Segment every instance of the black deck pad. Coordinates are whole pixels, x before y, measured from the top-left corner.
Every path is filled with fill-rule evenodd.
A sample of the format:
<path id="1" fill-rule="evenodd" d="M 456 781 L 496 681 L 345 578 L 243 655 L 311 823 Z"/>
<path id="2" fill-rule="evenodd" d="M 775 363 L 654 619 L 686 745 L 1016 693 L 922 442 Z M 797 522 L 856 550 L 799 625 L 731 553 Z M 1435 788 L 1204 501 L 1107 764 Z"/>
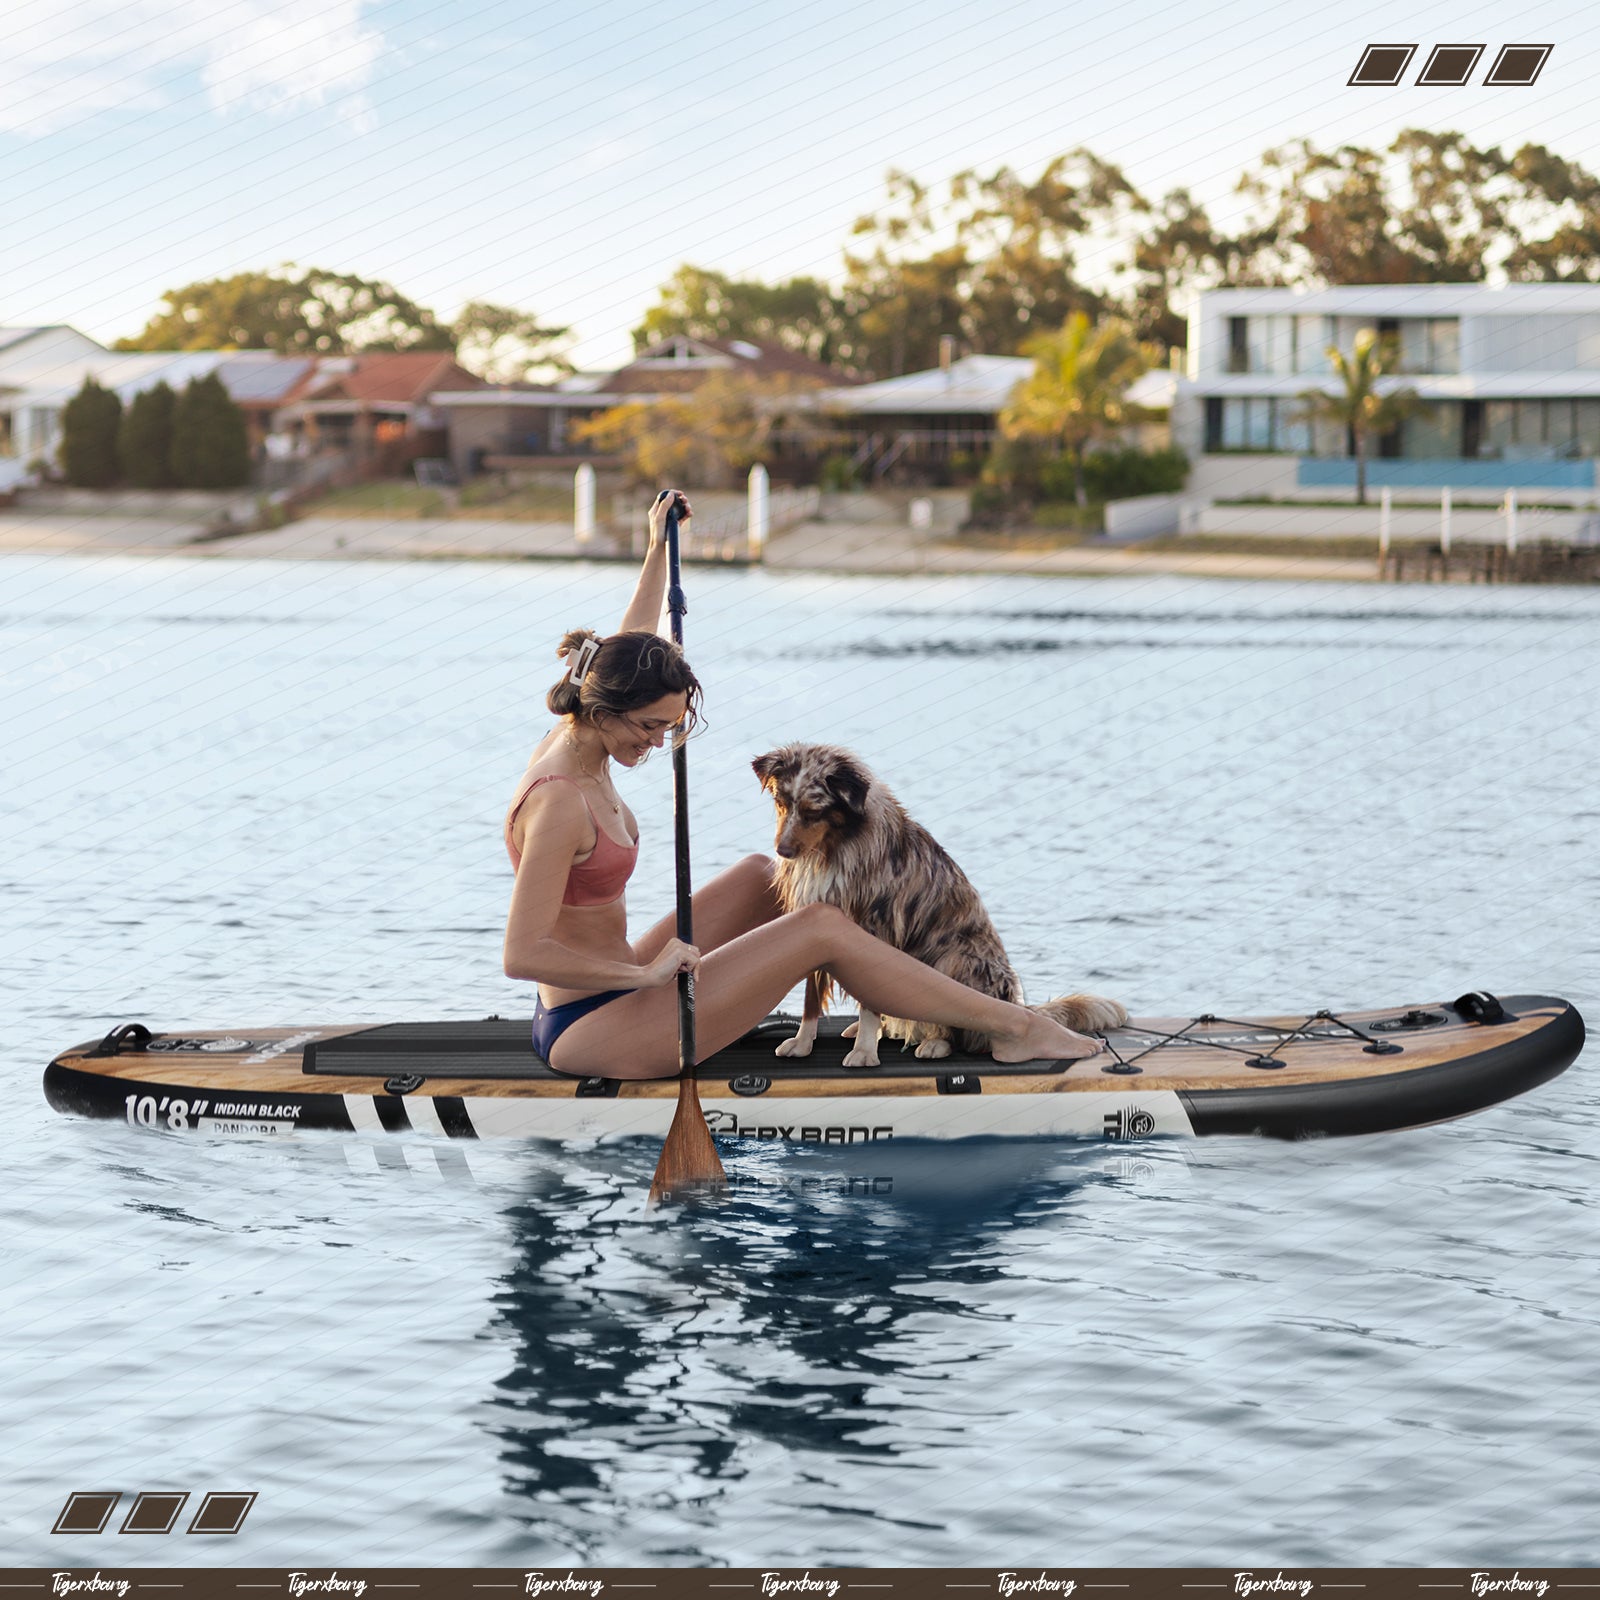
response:
<path id="1" fill-rule="evenodd" d="M 576 1083 L 574 1075 L 554 1072 L 531 1046 L 531 1020 L 494 1020 L 389 1024 L 308 1045 L 303 1052 L 304 1072 L 317 1075 L 381 1077 L 410 1073 L 426 1078 L 481 1079 L 545 1079 Z M 955 1052 L 939 1060 L 921 1060 L 894 1040 L 880 1040 L 878 1068 L 845 1068 L 842 1061 L 854 1042 L 840 1037 L 848 1018 L 823 1019 L 812 1053 L 801 1060 L 776 1057 L 775 1046 L 794 1032 L 799 1018 L 779 1012 L 699 1066 L 700 1079 L 727 1079 L 752 1073 L 767 1077 L 811 1079 L 928 1076 L 969 1070 L 986 1076 L 1034 1076 L 1063 1072 L 1073 1064 L 1067 1060 L 1001 1064 L 988 1055 L 972 1056 Z"/>

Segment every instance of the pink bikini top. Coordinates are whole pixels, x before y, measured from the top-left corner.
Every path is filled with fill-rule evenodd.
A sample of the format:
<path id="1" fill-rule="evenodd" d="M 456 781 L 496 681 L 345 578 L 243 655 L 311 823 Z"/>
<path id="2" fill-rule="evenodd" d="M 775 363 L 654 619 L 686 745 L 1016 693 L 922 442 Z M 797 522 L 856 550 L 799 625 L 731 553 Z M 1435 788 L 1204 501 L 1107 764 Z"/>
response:
<path id="1" fill-rule="evenodd" d="M 505 842 L 514 870 L 520 867 L 521 855 L 513 842 L 513 823 L 527 797 L 538 784 L 554 779 L 571 783 L 578 788 L 597 834 L 596 846 L 586 860 L 571 867 L 562 900 L 563 905 L 590 906 L 613 903 L 621 898 L 637 862 L 638 843 L 626 847 L 607 834 L 600 824 L 576 780 L 561 774 L 544 774 L 529 780 L 519 791 L 507 815 L 504 831 Z"/>

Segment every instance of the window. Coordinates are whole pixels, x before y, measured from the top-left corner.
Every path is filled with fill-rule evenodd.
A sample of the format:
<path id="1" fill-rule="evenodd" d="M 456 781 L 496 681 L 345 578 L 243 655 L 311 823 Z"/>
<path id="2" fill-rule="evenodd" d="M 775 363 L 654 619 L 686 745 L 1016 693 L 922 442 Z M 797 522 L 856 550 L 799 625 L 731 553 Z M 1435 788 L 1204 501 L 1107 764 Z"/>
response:
<path id="1" fill-rule="evenodd" d="M 1500 401 L 1486 401 L 1483 406 L 1483 421 L 1479 454 L 1488 458 L 1499 459 L 1516 446 L 1514 402 Z"/>
<path id="2" fill-rule="evenodd" d="M 1462 427 L 1459 402 L 1446 402 L 1424 406 L 1403 422 L 1401 453 L 1404 457 L 1429 459 L 1454 458 L 1459 455 L 1462 436 Z"/>
<path id="3" fill-rule="evenodd" d="M 1454 374 L 1460 372 L 1460 323 L 1458 318 L 1428 319 L 1429 373 Z"/>
<path id="4" fill-rule="evenodd" d="M 1298 417 L 1303 402 L 1282 398 L 1252 397 L 1239 399 L 1208 399 L 1206 449 L 1211 450 L 1308 453 L 1312 447 L 1310 424 Z"/>
<path id="5" fill-rule="evenodd" d="M 1600 457 L 1600 400 L 1590 399 L 1581 399 L 1574 402 L 1574 433 L 1578 456 Z"/>
<path id="6" fill-rule="evenodd" d="M 1596 414 L 1597 401 L 1547 400 L 1485 401 L 1482 455 L 1501 459 L 1552 459 L 1592 453 L 1600 443 L 1600 418 Z"/>
<path id="7" fill-rule="evenodd" d="M 27 449 L 30 456 L 42 454 L 50 450 L 55 442 L 59 412 L 56 408 L 42 407 L 31 407 L 27 413 L 28 423 L 26 434 L 28 442 Z"/>
<path id="8" fill-rule="evenodd" d="M 1335 342 L 1336 330 L 1332 319 L 1321 315 L 1299 315 L 1294 318 L 1294 372 L 1321 375 L 1332 370 L 1326 352 L 1327 347 Z"/>
<path id="9" fill-rule="evenodd" d="M 1543 438 L 1546 449 L 1551 455 L 1561 458 L 1573 457 L 1578 454 L 1576 430 L 1575 401 L 1568 399 L 1554 399 L 1544 401 Z"/>
<path id="10" fill-rule="evenodd" d="M 1400 361 L 1398 370 L 1403 373 L 1420 374 L 1454 373 L 1459 371 L 1459 320 L 1452 318 L 1432 319 L 1412 318 L 1401 322 L 1399 326 Z"/>
<path id="11" fill-rule="evenodd" d="M 1251 399 L 1244 402 L 1247 417 L 1245 430 L 1247 449 L 1266 451 L 1272 449 L 1273 402 L 1269 399 Z"/>
<path id="12" fill-rule="evenodd" d="M 1243 373 L 1249 370 L 1248 318 L 1231 316 L 1228 320 L 1229 343 L 1227 371 L 1231 373 Z"/>
<path id="13" fill-rule="evenodd" d="M 1248 372 L 1287 376 L 1293 369 L 1294 318 L 1285 316 L 1260 316 L 1246 319 L 1248 324 Z"/>

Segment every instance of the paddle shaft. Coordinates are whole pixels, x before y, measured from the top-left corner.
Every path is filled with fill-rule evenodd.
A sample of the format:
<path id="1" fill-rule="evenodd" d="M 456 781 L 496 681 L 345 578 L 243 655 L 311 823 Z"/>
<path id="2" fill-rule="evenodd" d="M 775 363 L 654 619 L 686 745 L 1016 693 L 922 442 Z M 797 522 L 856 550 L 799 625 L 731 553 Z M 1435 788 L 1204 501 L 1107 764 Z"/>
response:
<path id="1" fill-rule="evenodd" d="M 686 741 L 675 736 L 673 747 L 674 811 L 677 937 L 685 943 L 693 943 Z M 683 617 L 688 607 L 681 583 L 679 519 L 675 498 L 666 516 L 666 538 L 669 572 L 668 604 L 672 642 L 681 649 L 683 645 Z M 686 1078 L 693 1076 L 696 1058 L 693 973 L 680 971 L 677 978 L 679 1011 L 679 1049 L 680 1073 Z"/>

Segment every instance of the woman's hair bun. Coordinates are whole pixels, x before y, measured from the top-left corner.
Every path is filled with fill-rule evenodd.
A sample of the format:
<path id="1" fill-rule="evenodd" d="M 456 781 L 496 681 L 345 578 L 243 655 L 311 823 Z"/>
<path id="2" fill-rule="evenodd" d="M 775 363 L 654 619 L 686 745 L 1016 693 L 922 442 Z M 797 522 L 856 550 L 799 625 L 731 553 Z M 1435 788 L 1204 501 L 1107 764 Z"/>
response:
<path id="1" fill-rule="evenodd" d="M 564 659 L 582 647 L 584 643 L 593 640 L 597 645 L 603 642 L 601 636 L 592 629 L 580 627 L 570 630 L 562 637 L 557 650 L 558 657 Z"/>
<path id="2" fill-rule="evenodd" d="M 557 652 L 564 662 L 590 644 L 596 647 L 579 684 L 570 681 L 570 664 L 547 694 L 546 705 L 555 715 L 571 715 L 588 721 L 626 715 L 671 694 L 683 693 L 687 702 L 682 731 L 685 735 L 699 723 L 700 686 L 678 646 L 649 630 L 630 630 L 603 637 L 590 628 L 574 628 L 562 635 Z"/>

